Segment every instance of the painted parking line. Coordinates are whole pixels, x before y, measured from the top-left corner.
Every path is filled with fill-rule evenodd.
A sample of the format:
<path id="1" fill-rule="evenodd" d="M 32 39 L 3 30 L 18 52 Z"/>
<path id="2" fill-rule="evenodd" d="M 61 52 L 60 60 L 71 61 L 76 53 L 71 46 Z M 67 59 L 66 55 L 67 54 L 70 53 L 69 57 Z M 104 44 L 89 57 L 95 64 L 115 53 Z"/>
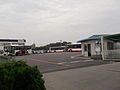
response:
<path id="1" fill-rule="evenodd" d="M 71 63 L 78 63 L 82 61 L 71 61 L 73 62 L 68 62 Z"/>
<path id="2" fill-rule="evenodd" d="M 76 57 L 72 56 L 69 58 L 73 59 Z"/>
<path id="3" fill-rule="evenodd" d="M 65 64 L 69 64 L 78 63 L 87 62 L 91 62 L 95 60 L 83 60 L 81 61 L 74 61 L 68 62 L 64 62 L 56 63 L 60 65 Z"/>
<path id="4" fill-rule="evenodd" d="M 71 59 L 78 58 L 85 60 L 90 59 L 92 58 L 86 57 L 82 57 L 79 55 L 73 55 L 75 56 L 70 56 Z"/>

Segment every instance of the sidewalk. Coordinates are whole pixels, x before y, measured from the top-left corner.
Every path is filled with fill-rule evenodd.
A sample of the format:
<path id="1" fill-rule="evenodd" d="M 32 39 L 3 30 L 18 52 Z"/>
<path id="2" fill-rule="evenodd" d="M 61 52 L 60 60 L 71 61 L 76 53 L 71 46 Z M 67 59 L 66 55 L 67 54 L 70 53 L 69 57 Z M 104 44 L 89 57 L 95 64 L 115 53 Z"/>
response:
<path id="1" fill-rule="evenodd" d="M 46 83 L 45 82 L 47 89 L 48 90 L 120 90 L 120 64 L 118 61 L 117 63 L 107 64 L 97 66 L 82 68 L 68 70 L 55 72 L 49 73 L 44 74 Z"/>

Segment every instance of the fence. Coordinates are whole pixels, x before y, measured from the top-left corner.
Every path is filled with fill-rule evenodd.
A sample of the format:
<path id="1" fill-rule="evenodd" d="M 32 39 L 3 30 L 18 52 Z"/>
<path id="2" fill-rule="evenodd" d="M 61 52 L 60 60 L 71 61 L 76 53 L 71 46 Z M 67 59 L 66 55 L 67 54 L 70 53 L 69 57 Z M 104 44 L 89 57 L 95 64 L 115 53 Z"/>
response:
<path id="1" fill-rule="evenodd" d="M 113 50 L 104 50 L 104 59 L 107 60 L 120 60 L 120 49 L 117 49 Z"/>

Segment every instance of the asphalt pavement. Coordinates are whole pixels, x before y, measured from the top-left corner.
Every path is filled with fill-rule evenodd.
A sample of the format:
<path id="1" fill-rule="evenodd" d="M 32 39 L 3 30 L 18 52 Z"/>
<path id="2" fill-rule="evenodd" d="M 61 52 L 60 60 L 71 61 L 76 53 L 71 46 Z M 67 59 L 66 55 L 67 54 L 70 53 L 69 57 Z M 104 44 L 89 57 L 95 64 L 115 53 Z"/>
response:
<path id="1" fill-rule="evenodd" d="M 81 57 L 81 52 L 64 52 L 62 53 L 51 53 L 37 54 L 22 56 L 17 56 L 16 59 L 18 60 L 22 60 L 26 61 L 29 65 L 33 66 L 37 65 L 40 71 L 44 73 L 53 72 L 58 71 L 71 69 L 75 68 L 86 67 L 98 65 L 110 63 L 108 62 L 107 62 L 99 60 L 95 60 L 88 58 Z"/>
<path id="2" fill-rule="evenodd" d="M 89 67 L 79 68 L 67 70 L 55 72 L 47 73 L 44 74 L 45 78 L 45 83 L 47 90 L 120 90 L 120 63 L 117 62 L 117 63 L 106 64 L 97 66 Z"/>
<path id="3" fill-rule="evenodd" d="M 21 56 L 16 57 L 17 60 L 22 60 L 26 61 L 29 65 L 33 66 L 37 65 L 39 69 L 44 75 L 45 83 L 47 90 L 120 90 L 120 84 L 119 86 L 120 80 L 120 63 L 104 61 L 100 60 L 94 60 L 89 58 L 81 57 L 81 53 L 79 52 L 65 52 L 63 53 L 48 53 L 31 55 Z"/>

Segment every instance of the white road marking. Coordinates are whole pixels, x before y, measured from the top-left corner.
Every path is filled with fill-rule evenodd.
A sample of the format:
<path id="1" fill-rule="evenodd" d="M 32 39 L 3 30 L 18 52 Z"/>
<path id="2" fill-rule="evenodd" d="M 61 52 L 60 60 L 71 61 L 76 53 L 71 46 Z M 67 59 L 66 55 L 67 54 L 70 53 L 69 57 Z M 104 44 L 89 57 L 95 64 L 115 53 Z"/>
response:
<path id="1" fill-rule="evenodd" d="M 59 64 L 65 64 L 69 62 L 62 62 L 60 63 L 56 63 Z"/>
<path id="2" fill-rule="evenodd" d="M 65 64 L 74 63 L 87 62 L 91 62 L 95 60 L 83 60 L 81 61 L 77 61 L 65 62 L 61 62 L 56 64 Z"/>
<path id="3" fill-rule="evenodd" d="M 72 56 L 70 58 L 72 59 L 76 57 Z"/>
<path id="4" fill-rule="evenodd" d="M 95 61 L 91 59 L 92 60 L 84 60 L 88 62 L 91 61 Z"/>
<path id="5" fill-rule="evenodd" d="M 87 60 L 88 59 L 92 59 L 88 57 L 81 57 L 81 55 L 73 55 L 75 56 L 70 56 L 71 59 L 78 58 Z"/>
<path id="6" fill-rule="evenodd" d="M 73 62 L 68 62 L 71 63 L 78 63 L 82 61 L 71 61 Z"/>

